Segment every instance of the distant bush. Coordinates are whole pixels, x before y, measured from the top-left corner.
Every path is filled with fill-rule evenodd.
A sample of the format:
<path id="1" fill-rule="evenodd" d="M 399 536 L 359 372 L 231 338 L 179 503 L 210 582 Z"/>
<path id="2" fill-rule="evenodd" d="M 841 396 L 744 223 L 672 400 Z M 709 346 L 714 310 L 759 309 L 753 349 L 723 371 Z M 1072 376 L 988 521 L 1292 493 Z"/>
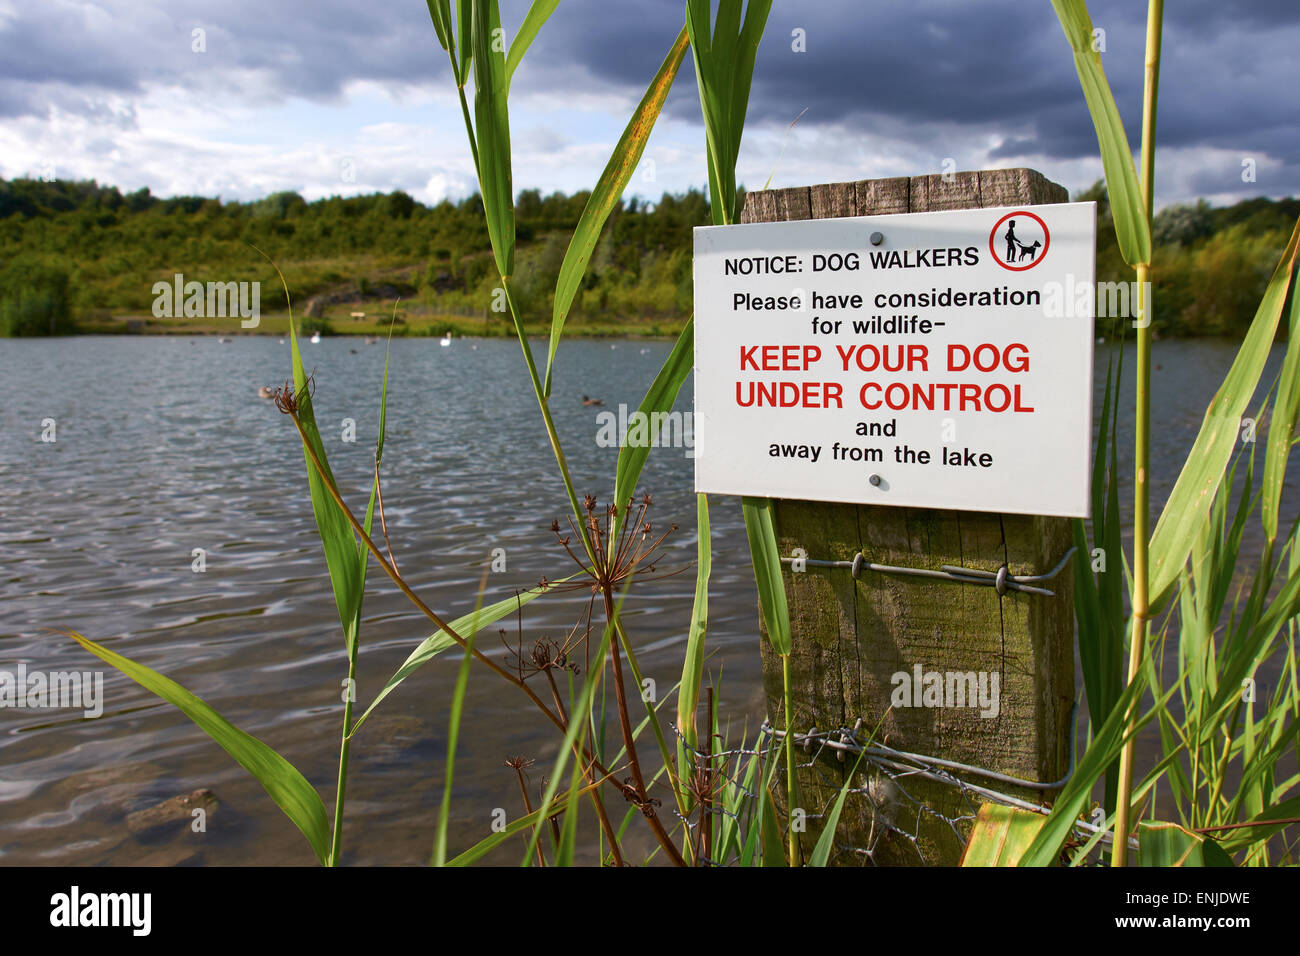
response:
<path id="1" fill-rule="evenodd" d="M 31 336 L 68 334 L 75 331 L 69 297 L 70 274 L 67 268 L 61 264 L 31 256 L 18 256 L 0 269 L 0 336 Z"/>

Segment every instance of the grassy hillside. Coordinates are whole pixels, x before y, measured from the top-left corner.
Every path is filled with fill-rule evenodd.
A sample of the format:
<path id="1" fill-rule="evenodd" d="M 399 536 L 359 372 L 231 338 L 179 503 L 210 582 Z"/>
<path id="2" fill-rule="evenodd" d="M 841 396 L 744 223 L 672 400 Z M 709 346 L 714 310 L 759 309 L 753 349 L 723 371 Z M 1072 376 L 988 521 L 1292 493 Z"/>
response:
<path id="1" fill-rule="evenodd" d="M 295 193 L 278 193 L 248 204 L 200 197 L 157 198 L 145 190 L 126 194 L 94 182 L 0 180 L 0 335 L 46 334 L 76 331 L 241 332 L 237 318 L 156 318 L 154 285 L 181 273 L 188 282 L 260 281 L 261 332 L 280 333 L 285 329 L 286 301 L 279 280 L 259 249 L 281 267 L 304 325 L 327 332 L 372 332 L 386 326 L 397 298 L 400 334 L 507 334 L 506 314 L 493 311 L 494 274 L 478 196 L 426 207 L 403 192 L 306 202 Z M 1199 205 L 1166 209 L 1156 219 L 1156 327 L 1164 335 L 1235 335 L 1245 328 L 1300 208 L 1298 200 L 1252 199 L 1224 209 Z M 612 215 L 566 329 L 574 334 L 673 334 L 691 310 L 691 227 L 710 222 L 706 195 L 693 191 L 647 204 L 629 200 Z M 516 200 L 520 242 L 515 289 L 530 328 L 548 328 L 556 273 L 587 196 L 522 192 Z M 1101 184 L 1078 197 L 1100 201 L 1098 280 L 1129 281 L 1116 249 Z"/>

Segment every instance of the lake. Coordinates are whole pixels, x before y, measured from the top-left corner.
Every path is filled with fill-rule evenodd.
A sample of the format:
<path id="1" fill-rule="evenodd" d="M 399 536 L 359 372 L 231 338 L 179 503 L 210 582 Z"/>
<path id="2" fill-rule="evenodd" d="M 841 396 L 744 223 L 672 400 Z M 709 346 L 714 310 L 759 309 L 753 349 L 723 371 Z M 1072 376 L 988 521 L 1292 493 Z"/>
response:
<path id="1" fill-rule="evenodd" d="M 104 670 L 103 715 L 85 720 L 79 710 L 0 709 L 0 864 L 311 864 L 315 859 L 302 837 L 253 780 L 184 716 L 50 628 L 71 628 L 170 676 L 290 759 L 322 793 L 332 812 L 347 657 L 306 489 L 304 460 L 294 425 L 256 390 L 283 382 L 289 371 L 288 345 L 272 337 L 86 337 L 50 340 L 0 340 L 0 670 Z M 470 612 L 494 549 L 504 551 L 505 570 L 487 574 L 486 603 L 575 570 L 549 528 L 568 506 L 516 341 L 394 339 L 383 475 L 389 535 L 399 568 L 423 599 L 447 619 Z M 460 655 L 448 654 L 425 667 L 388 698 L 353 741 L 344 863 L 415 864 L 427 861 L 441 792 L 448 708 Z M 510 756 L 535 757 L 534 786 L 556 753 L 557 737 L 518 692 L 475 667 L 457 757 L 451 839 L 453 853 L 486 835 L 495 808 L 521 812 Z M 551 405 L 578 493 L 609 499 L 617 450 L 600 442 L 601 413 L 636 406 L 672 346 L 663 341 L 577 340 L 562 344 Z M 623 612 L 642 667 L 663 694 L 678 680 L 694 588 L 695 501 L 686 449 L 654 449 L 639 486 L 655 495 L 650 518 L 658 531 L 675 524 L 658 571 L 682 570 L 636 587 Z M 713 545 L 708 668 L 722 679 L 717 706 L 735 741 L 752 737 L 764 715 L 755 593 L 738 499 L 711 498 Z M 316 382 L 316 411 L 339 486 L 358 512 L 365 507 L 373 460 L 385 346 L 330 338 L 302 348 Z M 1152 461 L 1154 505 L 1163 502 L 1236 348 L 1228 342 L 1155 342 Z M 357 678 L 362 708 L 432 627 L 371 562 Z M 160 839 L 127 825 L 129 813 L 205 787 L 220 801 L 203 840 Z M 523 610 L 522 636 L 564 638 L 586 608 L 585 597 L 570 593 L 544 596 Z M 1121 472 L 1131 460 L 1132 426 L 1121 425 Z M 1108 350 L 1098 346 L 1098 413 Z M 513 841 L 494 860 L 515 863 L 523 847 Z M 1297 499 L 1289 481 L 1283 518 L 1293 519 Z M 500 651 L 495 627 L 483 633 L 481 647 Z M 506 640 L 519 638 L 519 622 L 507 618 Z M 1275 348 L 1265 382 L 1275 375 L 1282 351 Z M 599 396 L 605 407 L 584 407 L 583 395 Z M 52 418 L 56 441 L 39 440 Z M 1132 406 L 1130 374 L 1121 408 Z M 689 381 L 677 408 L 690 408 Z M 193 570 L 199 548 L 206 570 Z"/>

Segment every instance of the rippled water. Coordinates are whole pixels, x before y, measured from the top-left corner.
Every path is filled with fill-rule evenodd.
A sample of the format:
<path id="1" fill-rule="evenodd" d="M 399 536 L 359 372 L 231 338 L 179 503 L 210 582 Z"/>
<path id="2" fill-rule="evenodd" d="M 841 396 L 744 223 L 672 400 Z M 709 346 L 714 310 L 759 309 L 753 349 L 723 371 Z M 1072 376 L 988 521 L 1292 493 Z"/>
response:
<path id="1" fill-rule="evenodd" d="M 288 346 L 273 338 L 86 338 L 0 343 L 0 669 L 87 670 L 99 663 L 51 628 L 72 628 L 174 678 L 294 762 L 332 805 L 347 659 L 304 481 L 305 465 L 293 425 L 255 392 L 288 374 Z M 106 670 L 103 718 L 87 720 L 78 711 L 0 709 L 0 862 L 7 864 L 311 863 L 308 845 L 252 780 L 186 718 L 113 670 Z M 384 473 L 389 530 L 398 564 L 425 601 L 449 618 L 472 610 L 487 555 L 503 547 L 508 570 L 488 577 L 487 601 L 573 570 L 549 529 L 567 504 L 515 341 L 411 339 L 394 341 Z M 426 860 L 442 784 L 447 709 L 458 657 L 450 654 L 406 682 L 356 737 L 349 785 L 345 863 L 418 863 Z M 483 671 L 475 671 L 458 753 L 452 843 L 461 848 L 485 834 L 495 807 L 518 812 L 517 786 L 503 759 L 516 753 L 536 758 L 535 783 L 555 753 L 556 738 L 514 692 Z M 582 407 L 584 393 L 635 407 L 671 347 L 667 342 L 569 341 L 561 350 L 552 405 L 578 491 L 608 496 L 616 451 L 596 444 L 598 408 Z M 711 669 L 723 671 L 719 708 L 737 735 L 761 721 L 763 709 L 754 592 L 737 500 L 718 497 L 712 504 L 714 558 L 710 610 Z M 361 508 L 368 490 L 385 348 L 330 338 L 304 350 L 317 381 L 316 410 L 343 493 Z M 1223 343 L 1157 343 L 1153 491 L 1163 500 L 1234 349 Z M 644 670 L 664 693 L 678 678 L 695 577 L 691 570 L 642 585 L 624 609 Z M 358 673 L 359 699 L 364 706 L 431 627 L 371 564 Z M 654 451 L 641 483 L 655 494 L 654 522 L 679 524 L 661 568 L 688 566 L 695 554 L 691 462 L 680 448 Z M 156 841 L 124 826 L 127 814 L 204 786 L 221 800 L 204 841 Z M 581 597 L 554 594 L 527 607 L 522 626 L 527 638 L 566 633 L 586 603 Z M 45 418 L 55 421 L 56 442 L 39 441 Z M 356 443 L 342 442 L 343 420 L 356 421 Z M 206 551 L 206 572 L 191 570 L 196 547 Z"/>

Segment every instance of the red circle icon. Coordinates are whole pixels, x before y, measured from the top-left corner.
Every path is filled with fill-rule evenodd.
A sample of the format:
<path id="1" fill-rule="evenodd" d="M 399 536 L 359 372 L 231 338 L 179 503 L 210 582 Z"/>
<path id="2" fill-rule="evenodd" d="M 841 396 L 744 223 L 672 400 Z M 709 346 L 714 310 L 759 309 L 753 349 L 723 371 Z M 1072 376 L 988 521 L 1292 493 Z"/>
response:
<path id="1" fill-rule="evenodd" d="M 1050 245 L 1050 233 L 1046 224 L 1039 216 L 1027 210 L 1018 210 L 1005 215 L 994 224 L 989 236 L 989 249 L 994 261 L 1003 268 L 1012 271 L 1027 271 L 1043 261 Z M 1030 238 L 1022 229 L 1020 237 L 1015 234 L 1014 225 L 1010 224 L 1000 237 L 1006 248 L 1006 259 L 998 253 L 999 230 L 1007 223 L 1021 217 L 1032 220 L 1041 228 L 1042 238 L 1033 237 L 1031 242 L 1024 242 L 1021 237 Z"/>

